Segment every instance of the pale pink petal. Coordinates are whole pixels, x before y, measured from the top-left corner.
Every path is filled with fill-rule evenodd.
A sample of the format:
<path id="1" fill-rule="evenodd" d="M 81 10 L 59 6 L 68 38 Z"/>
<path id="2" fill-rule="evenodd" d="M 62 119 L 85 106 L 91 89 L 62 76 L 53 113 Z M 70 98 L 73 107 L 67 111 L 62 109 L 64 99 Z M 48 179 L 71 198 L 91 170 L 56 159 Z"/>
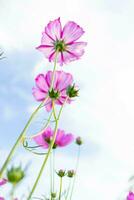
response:
<path id="1" fill-rule="evenodd" d="M 58 41 L 61 37 L 62 28 L 61 25 L 60 18 L 57 19 L 53 21 L 48 22 L 50 23 L 45 27 L 45 32 L 52 40 L 56 41 L 58 38 Z"/>
<path id="2" fill-rule="evenodd" d="M 69 56 L 74 55 L 78 60 L 84 53 L 84 47 L 88 44 L 85 42 L 75 42 L 67 46 L 67 52 L 71 55 Z M 64 58 L 65 60 L 65 57 Z"/>
<path id="3" fill-rule="evenodd" d="M 62 66 L 64 62 L 63 57 L 63 53 L 61 52 L 59 52 L 57 56 L 57 60 L 56 58 L 57 63 L 58 63 Z M 54 63 L 56 56 L 56 52 L 54 51 L 50 54 L 49 59 L 50 63 L 52 60 Z"/>
<path id="4" fill-rule="evenodd" d="M 53 46 L 54 46 L 54 42 L 45 32 L 45 30 L 42 34 L 41 43 L 42 45 Z"/>
<path id="5" fill-rule="evenodd" d="M 73 42 L 77 40 L 83 35 L 84 31 L 81 27 L 74 22 L 70 21 L 64 26 L 63 30 L 62 37 L 67 44 Z"/>
<path id="6" fill-rule="evenodd" d="M 62 101 L 61 101 L 59 97 L 56 101 L 55 99 L 55 104 L 59 105 L 63 105 Z"/>
<path id="7" fill-rule="evenodd" d="M 49 88 L 50 88 L 52 77 L 52 71 L 48 71 L 45 77 L 45 79 L 47 83 Z"/>
<path id="8" fill-rule="evenodd" d="M 0 180 L 0 186 L 5 185 L 7 183 L 7 179 L 3 179 L 5 178 L 1 179 Z"/>
<path id="9" fill-rule="evenodd" d="M 50 55 L 54 52 L 55 52 L 54 48 L 52 47 L 47 46 L 43 45 L 41 45 L 36 48 L 36 49 L 40 51 L 44 54 L 45 57 L 49 59 Z"/>
<path id="10" fill-rule="evenodd" d="M 43 136 L 41 133 L 40 135 L 34 136 L 33 139 L 36 143 L 37 144 L 46 149 L 47 148 L 50 146 L 48 144 L 43 137 Z"/>
<path id="11" fill-rule="evenodd" d="M 41 91 L 40 89 L 33 87 L 32 89 L 32 93 L 36 100 L 39 101 L 43 101 L 45 98 L 47 93 Z"/>
<path id="12" fill-rule="evenodd" d="M 46 81 L 44 74 L 40 74 L 36 77 L 35 82 L 36 80 L 36 85 L 40 90 L 41 88 L 42 92 L 48 92 L 49 87 Z"/>
<path id="13" fill-rule="evenodd" d="M 45 107 L 46 107 L 46 111 L 49 112 L 52 110 L 52 101 L 48 102 L 50 103 L 47 103 Z"/>
<path id="14" fill-rule="evenodd" d="M 73 80 L 73 78 L 71 74 L 69 73 L 64 73 L 62 70 L 60 74 L 59 75 L 58 79 L 57 83 L 58 81 L 57 85 L 57 89 L 60 91 L 65 90 L 68 86 L 72 84 Z"/>

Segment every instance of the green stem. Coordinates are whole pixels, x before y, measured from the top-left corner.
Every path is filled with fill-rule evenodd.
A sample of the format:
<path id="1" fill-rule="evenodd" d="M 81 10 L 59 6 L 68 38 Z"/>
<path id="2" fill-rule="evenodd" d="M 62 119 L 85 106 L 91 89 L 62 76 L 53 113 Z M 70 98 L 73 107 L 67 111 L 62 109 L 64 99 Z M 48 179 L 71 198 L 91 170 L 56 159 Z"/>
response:
<path id="1" fill-rule="evenodd" d="M 53 177 L 52 176 L 52 152 L 50 155 L 50 192 L 51 200 L 53 199 L 52 196 L 53 189 L 52 188 Z"/>
<path id="2" fill-rule="evenodd" d="M 62 188 L 62 178 L 64 177 L 60 177 L 60 187 L 59 196 L 59 200 L 61 200 Z"/>
<path id="3" fill-rule="evenodd" d="M 17 140 L 11 150 L 7 158 L 0 171 L 0 176 L 1 178 L 4 172 L 4 170 L 5 170 L 13 155 L 16 149 L 23 138 L 32 121 L 35 116 L 39 110 L 45 102 L 47 99 L 47 97 L 36 109 L 32 114 L 24 128 Z"/>
<path id="4" fill-rule="evenodd" d="M 36 136 L 40 135 L 43 130 L 44 133 L 44 131 L 48 126 L 50 122 L 53 112 L 51 112 L 48 119 L 46 123 L 39 133 L 32 135 L 34 136 L 26 137 L 27 139 L 31 139 Z"/>
<path id="5" fill-rule="evenodd" d="M 77 158 L 75 171 L 75 175 L 73 179 L 72 188 L 70 196 L 70 200 L 72 199 L 72 197 L 73 193 L 76 180 L 76 177 L 78 169 L 80 156 L 80 146 L 78 146 L 78 151 Z"/>
<path id="6" fill-rule="evenodd" d="M 52 149 L 55 141 L 58 127 L 58 122 L 55 111 L 54 106 L 53 104 L 53 113 L 55 120 L 55 125 L 54 134 L 50 145 L 47 153 L 43 163 L 40 170 L 37 178 L 29 195 L 27 199 L 28 200 L 30 200 L 32 196 L 39 181 L 45 167 L 48 159 L 50 155 Z"/>
<path id="7" fill-rule="evenodd" d="M 72 178 L 70 178 L 69 183 L 69 184 L 66 196 L 65 200 L 69 199 L 68 198 L 71 187 L 71 182 Z"/>
<path id="8" fill-rule="evenodd" d="M 15 186 L 13 184 L 10 194 L 10 199 L 13 200 L 14 200 L 14 198 Z"/>
<path id="9" fill-rule="evenodd" d="M 53 192 L 55 192 L 55 187 L 54 189 L 55 183 L 55 151 L 54 149 L 52 153 L 53 155 L 53 167 L 52 171 L 53 179 Z"/>
<path id="10" fill-rule="evenodd" d="M 56 54 L 54 62 L 54 66 L 53 70 L 51 83 L 50 88 L 50 92 L 52 90 L 54 82 L 55 74 L 56 69 L 56 65 L 57 61 L 58 51 L 56 51 Z"/>

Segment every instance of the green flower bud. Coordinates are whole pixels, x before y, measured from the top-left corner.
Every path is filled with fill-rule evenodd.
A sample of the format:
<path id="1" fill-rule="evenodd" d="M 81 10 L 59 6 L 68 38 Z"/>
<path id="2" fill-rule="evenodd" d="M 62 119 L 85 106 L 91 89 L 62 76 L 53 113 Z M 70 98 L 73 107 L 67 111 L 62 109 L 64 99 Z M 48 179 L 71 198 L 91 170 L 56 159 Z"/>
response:
<path id="1" fill-rule="evenodd" d="M 82 145 L 83 143 L 82 138 L 81 137 L 77 137 L 76 140 L 76 144 L 78 145 Z"/>
<path id="2" fill-rule="evenodd" d="M 7 171 L 7 178 L 9 182 L 15 185 L 18 183 L 24 178 L 25 174 L 24 170 L 21 169 L 21 167 L 12 167 L 11 169 Z"/>
<path id="3" fill-rule="evenodd" d="M 58 91 L 54 91 L 53 87 L 50 92 L 49 90 L 49 96 L 50 98 L 55 100 L 58 99 L 59 95 L 59 92 Z"/>
<path id="4" fill-rule="evenodd" d="M 64 177 L 66 175 L 66 171 L 61 169 L 61 170 L 58 171 L 57 174 L 59 177 Z"/>
<path id="5" fill-rule="evenodd" d="M 52 192 L 51 195 L 52 198 L 56 198 L 56 193 Z"/>
<path id="6" fill-rule="evenodd" d="M 68 85 L 67 91 L 67 95 L 71 98 L 78 96 L 79 89 L 78 91 L 76 88 L 74 83 L 71 87 L 71 84 L 69 87 Z"/>
<path id="7" fill-rule="evenodd" d="M 70 179 L 71 178 L 75 176 L 75 171 L 73 170 L 68 170 L 67 175 Z"/>

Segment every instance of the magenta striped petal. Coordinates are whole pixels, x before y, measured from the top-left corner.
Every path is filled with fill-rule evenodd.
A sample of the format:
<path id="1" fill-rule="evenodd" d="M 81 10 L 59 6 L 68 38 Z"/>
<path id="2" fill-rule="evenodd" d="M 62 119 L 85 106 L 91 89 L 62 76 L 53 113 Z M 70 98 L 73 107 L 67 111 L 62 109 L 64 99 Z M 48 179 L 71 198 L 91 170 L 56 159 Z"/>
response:
<path id="1" fill-rule="evenodd" d="M 48 36 L 49 37 L 53 40 L 56 41 L 58 38 L 58 41 L 61 37 L 62 28 L 61 25 L 60 18 L 57 19 L 53 21 L 48 22 L 50 23 L 45 27 L 45 32 Z"/>
<path id="2" fill-rule="evenodd" d="M 49 58 L 50 56 L 54 51 L 54 47 L 43 45 L 41 45 L 36 48 L 37 49 L 43 53 L 46 58 Z"/>
<path id="3" fill-rule="evenodd" d="M 36 84 L 37 87 L 44 92 L 46 92 L 47 93 L 49 89 L 49 86 L 46 81 L 45 78 L 44 74 L 39 74 L 36 78 L 35 80 Z"/>
<path id="4" fill-rule="evenodd" d="M 33 95 L 37 101 L 43 101 L 45 99 L 46 95 L 46 93 L 41 91 L 39 88 L 37 88 L 33 87 L 32 92 Z"/>
<path id="5" fill-rule="evenodd" d="M 73 42 L 77 40 L 84 34 L 84 30 L 78 25 L 74 22 L 70 21 L 67 23 L 66 24 L 63 29 L 62 37 L 66 43 L 67 44 Z"/>

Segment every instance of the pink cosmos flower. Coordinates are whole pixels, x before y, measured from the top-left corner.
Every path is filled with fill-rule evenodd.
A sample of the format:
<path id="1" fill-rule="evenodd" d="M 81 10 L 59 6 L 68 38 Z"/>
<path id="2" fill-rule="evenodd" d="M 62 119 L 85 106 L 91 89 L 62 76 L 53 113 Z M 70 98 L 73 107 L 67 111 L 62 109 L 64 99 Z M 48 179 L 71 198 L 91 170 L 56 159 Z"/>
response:
<path id="1" fill-rule="evenodd" d="M 38 50 L 42 52 L 45 56 L 45 57 L 49 59 L 50 62 L 55 60 L 56 55 L 56 51 L 58 51 L 57 62 L 61 64 L 59 65 L 63 65 L 63 63 L 67 64 L 68 62 L 76 60 L 80 58 L 84 53 L 84 49 L 83 49 L 87 44 L 86 42 L 76 41 L 84 34 L 84 30 L 78 25 L 75 22 L 71 21 L 67 22 L 63 28 L 62 28 L 60 20 L 60 18 L 53 20 L 52 22 L 51 20 L 45 28 L 42 34 L 41 45 L 37 47 Z"/>
<path id="2" fill-rule="evenodd" d="M 0 186 L 1 186 L 7 183 L 7 179 L 3 179 L 5 178 L 1 179 L 0 180 Z"/>
<path id="3" fill-rule="evenodd" d="M 6 200 L 2 197 L 0 197 L 0 200 Z"/>
<path id="4" fill-rule="evenodd" d="M 45 106 L 47 111 L 49 112 L 52 108 L 52 100 L 54 100 L 56 105 L 63 105 L 67 97 L 67 93 L 66 91 L 69 85 L 70 86 L 72 84 L 73 80 L 73 78 L 71 74 L 70 73 L 66 73 L 62 71 L 55 71 L 55 77 L 53 87 L 53 88 L 50 92 L 50 88 L 52 77 L 52 71 L 49 71 L 45 74 L 39 74 L 35 79 L 36 85 L 37 86 L 33 88 L 33 94 L 35 98 L 37 101 L 41 101 L 45 100 L 46 96 L 49 95 L 49 96 L 46 102 L 46 106 Z M 71 98 L 70 100 L 69 96 L 66 102 L 69 103 L 71 102 Z"/>
<path id="5" fill-rule="evenodd" d="M 49 145 L 51 142 L 54 132 L 51 128 L 52 127 L 49 127 L 47 128 L 40 133 L 40 134 L 33 137 L 34 141 L 39 145 L 46 149 L 49 148 Z M 57 132 L 56 138 L 53 148 L 59 147 L 63 147 L 69 145 L 74 139 L 74 138 L 73 134 L 69 133 L 66 134 L 64 130 L 62 130 L 58 129 Z"/>
<path id="6" fill-rule="evenodd" d="M 126 200 L 134 200 L 134 193 L 133 192 L 129 192 L 129 193 Z"/>

